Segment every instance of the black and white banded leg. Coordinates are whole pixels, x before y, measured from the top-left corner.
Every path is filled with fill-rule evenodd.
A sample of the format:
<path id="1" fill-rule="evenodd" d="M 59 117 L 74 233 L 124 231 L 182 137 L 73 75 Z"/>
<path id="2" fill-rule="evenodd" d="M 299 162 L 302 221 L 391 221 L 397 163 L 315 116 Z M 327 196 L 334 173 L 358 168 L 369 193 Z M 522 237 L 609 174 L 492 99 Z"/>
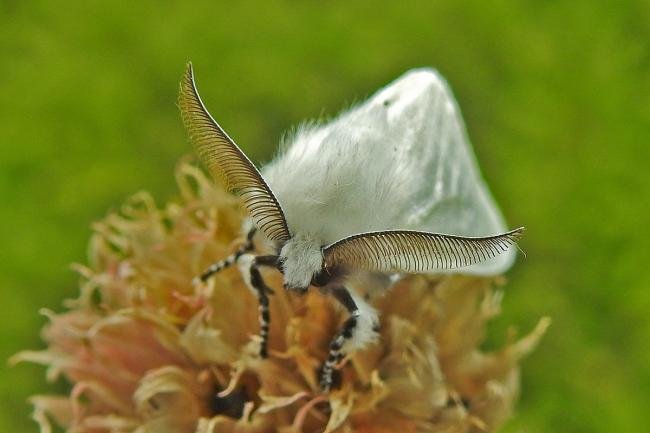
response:
<path id="1" fill-rule="evenodd" d="M 266 358 L 268 354 L 268 340 L 270 323 L 269 294 L 273 294 L 273 290 L 267 286 L 262 277 L 259 268 L 264 266 L 278 268 L 278 256 L 273 255 L 263 256 L 254 256 L 250 254 L 243 254 L 239 261 L 240 270 L 245 281 L 249 287 L 258 298 L 259 310 L 260 336 L 261 340 L 259 353 L 261 358 Z"/>
<path id="2" fill-rule="evenodd" d="M 350 314 L 350 316 L 344 323 L 340 330 L 330 343 L 328 356 L 321 370 L 320 384 L 321 388 L 324 392 L 329 392 L 333 384 L 334 369 L 337 363 L 342 359 L 343 353 L 343 347 L 346 342 L 352 338 L 361 316 L 361 312 L 350 292 L 344 287 L 337 287 L 331 290 L 332 295 L 343 305 Z"/>
<path id="3" fill-rule="evenodd" d="M 255 229 L 248 231 L 246 242 L 232 254 L 227 257 L 226 258 L 216 262 L 210 266 L 200 275 L 194 278 L 193 283 L 195 285 L 206 282 L 215 274 L 235 264 L 242 255 L 253 250 L 253 244 L 252 239 L 255 233 Z"/>

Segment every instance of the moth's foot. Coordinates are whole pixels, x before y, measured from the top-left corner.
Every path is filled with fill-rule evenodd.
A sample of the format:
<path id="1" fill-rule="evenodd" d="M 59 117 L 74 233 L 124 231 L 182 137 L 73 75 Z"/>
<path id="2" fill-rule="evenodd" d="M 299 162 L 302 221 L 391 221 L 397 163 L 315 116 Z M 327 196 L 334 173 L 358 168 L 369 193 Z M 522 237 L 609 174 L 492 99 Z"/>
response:
<path id="1" fill-rule="evenodd" d="M 323 393 L 329 393 L 332 389 L 336 389 L 340 388 L 342 380 L 342 375 L 340 370 L 328 367 L 326 362 L 318 369 L 318 376 L 320 377 L 319 384 L 320 388 Z"/>
<path id="2" fill-rule="evenodd" d="M 269 330 L 270 326 L 268 321 L 261 324 L 261 327 L 259 337 L 260 344 L 259 348 L 259 352 L 258 352 L 260 359 L 264 359 L 268 358 L 268 346 Z M 260 317 L 263 318 L 265 317 Z"/>

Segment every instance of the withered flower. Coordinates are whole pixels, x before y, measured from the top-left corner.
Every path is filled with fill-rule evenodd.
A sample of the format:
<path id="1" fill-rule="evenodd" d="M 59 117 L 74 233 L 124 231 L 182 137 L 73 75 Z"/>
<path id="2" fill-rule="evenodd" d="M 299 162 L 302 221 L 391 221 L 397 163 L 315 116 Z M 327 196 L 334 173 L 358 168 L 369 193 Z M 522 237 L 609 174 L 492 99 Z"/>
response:
<path id="1" fill-rule="evenodd" d="M 339 386 L 327 395 L 320 392 L 317 372 L 326 356 L 329 343 L 346 314 L 331 300 L 315 291 L 301 297 L 284 292 L 278 271 L 266 271 L 265 278 L 276 291 L 271 300 L 272 317 L 268 359 L 259 359 L 257 301 L 244 284 L 236 268 L 219 273 L 207 286 L 193 287 L 191 279 L 212 262 L 228 255 L 241 241 L 239 231 L 242 214 L 237 200 L 213 184 L 195 167 L 181 163 L 177 172 L 181 200 L 159 209 L 147 193 L 136 194 L 121 209 L 95 224 L 90 246 L 90 265 L 74 267 L 81 276 L 80 297 L 66 302 L 64 313 L 45 312 L 50 321 L 42 333 L 48 349 L 22 352 L 12 360 L 46 364 L 50 381 L 62 375 L 72 385 L 68 396 L 33 396 L 34 414 L 42 433 L 52 432 L 52 422 L 71 433 L 173 433 L 354 432 L 365 433 L 412 432 L 468 432 L 495 431 L 510 415 L 519 389 L 519 360 L 533 349 L 550 322 L 544 318 L 530 334 L 492 353 L 480 350 L 487 321 L 499 313 L 502 279 L 456 275 L 437 277 L 412 276 L 400 280 L 393 289 L 374 301 L 382 321 L 379 342 L 343 360 L 339 366 Z"/>

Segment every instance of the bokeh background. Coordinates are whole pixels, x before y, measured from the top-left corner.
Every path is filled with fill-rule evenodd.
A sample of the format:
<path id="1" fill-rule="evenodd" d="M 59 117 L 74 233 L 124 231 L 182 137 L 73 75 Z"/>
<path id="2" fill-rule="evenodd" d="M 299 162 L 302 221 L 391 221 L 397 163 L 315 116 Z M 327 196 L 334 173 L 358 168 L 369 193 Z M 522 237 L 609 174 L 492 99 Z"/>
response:
<path id="1" fill-rule="evenodd" d="M 646 1 L 626 2 L 575 0 L 568 2 L 515 1 L 359 2 L 181 2 L 67 2 L 3 0 L 0 9 L 0 432 L 36 432 L 26 399 L 30 394 L 63 388 L 64 384 L 46 385 L 42 368 L 30 365 L 6 366 L 7 357 L 21 349 L 42 347 L 37 333 L 45 321 L 37 312 L 42 306 L 60 310 L 62 299 L 76 295 L 77 278 L 67 264 L 84 260 L 91 223 L 140 188 L 152 191 L 160 202 L 175 196 L 174 167 L 179 158 L 190 152 L 175 104 L 178 81 L 187 59 L 193 60 L 203 95 L 220 121 L 257 163 L 270 158 L 282 132 L 303 119 L 335 114 L 340 108 L 361 99 L 413 66 L 435 66 L 448 78 L 458 99 L 484 173 L 509 222 L 529 227 L 521 247 L 528 253 L 510 272 L 502 316 L 491 325 L 487 347 L 503 342 L 511 323 L 524 332 L 545 314 L 555 320 L 538 351 L 524 363 L 522 396 L 515 418 L 504 428 L 504 432 L 638 432 L 650 425 L 650 174 L 650 8 Z"/>

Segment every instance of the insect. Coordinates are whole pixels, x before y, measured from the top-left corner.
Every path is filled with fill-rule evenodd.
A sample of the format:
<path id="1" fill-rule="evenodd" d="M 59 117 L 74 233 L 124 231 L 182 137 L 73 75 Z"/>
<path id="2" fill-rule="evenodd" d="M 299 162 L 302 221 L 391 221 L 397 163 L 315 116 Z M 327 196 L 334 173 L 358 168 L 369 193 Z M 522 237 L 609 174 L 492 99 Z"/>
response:
<path id="1" fill-rule="evenodd" d="M 320 370 L 320 386 L 325 393 L 332 387 L 335 367 L 344 355 L 365 346 L 376 338 L 379 321 L 376 312 L 367 300 L 368 288 L 381 292 L 403 273 L 461 272 L 484 275 L 501 273 L 513 263 L 515 252 L 511 247 L 523 233 L 523 228 L 507 231 L 501 215 L 481 177 L 467 138 L 461 116 L 452 94 L 443 78 L 432 69 L 417 69 L 407 73 L 360 104 L 325 124 L 308 123 L 300 127 L 284 142 L 278 156 L 259 171 L 208 112 L 199 95 L 190 62 L 181 81 L 179 104 L 184 124 L 201 160 L 213 176 L 223 178 L 229 189 L 239 195 L 249 216 L 247 240 L 235 253 L 209 267 L 197 280 L 204 282 L 224 268 L 237 263 L 247 284 L 258 297 L 260 308 L 260 356 L 266 357 L 270 318 L 269 297 L 271 291 L 262 278 L 260 268 L 271 267 L 282 271 L 285 289 L 302 294 L 313 286 L 334 297 L 350 314 L 330 344 L 329 353 Z M 260 236 L 270 248 L 270 254 L 255 254 L 253 240 Z"/>

